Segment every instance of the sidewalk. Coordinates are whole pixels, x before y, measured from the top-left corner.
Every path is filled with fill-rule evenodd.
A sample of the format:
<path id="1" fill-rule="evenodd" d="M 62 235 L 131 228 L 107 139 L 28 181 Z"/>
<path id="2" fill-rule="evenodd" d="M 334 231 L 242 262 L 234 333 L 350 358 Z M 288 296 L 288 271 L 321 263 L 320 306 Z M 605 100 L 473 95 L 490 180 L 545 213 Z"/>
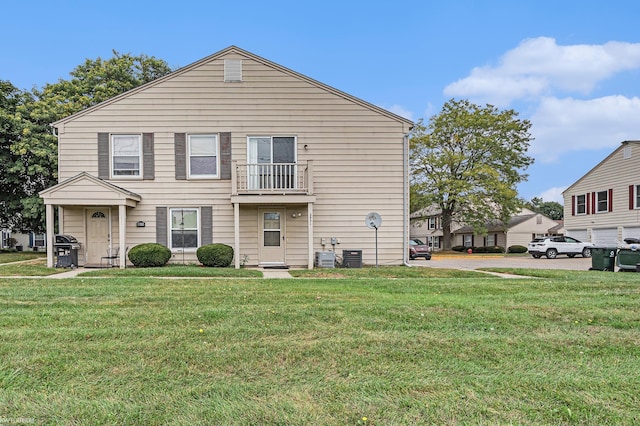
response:
<path id="1" fill-rule="evenodd" d="M 79 274 L 85 272 L 89 270 L 82 267 L 75 268 L 77 269 L 72 269 L 56 274 L 45 276 L 18 276 L 4 277 L 7 278 L 42 278 L 59 279 L 74 278 Z M 267 269 L 255 268 L 263 273 L 263 278 L 268 279 L 283 279 L 292 278 L 288 270 L 284 269 Z"/>

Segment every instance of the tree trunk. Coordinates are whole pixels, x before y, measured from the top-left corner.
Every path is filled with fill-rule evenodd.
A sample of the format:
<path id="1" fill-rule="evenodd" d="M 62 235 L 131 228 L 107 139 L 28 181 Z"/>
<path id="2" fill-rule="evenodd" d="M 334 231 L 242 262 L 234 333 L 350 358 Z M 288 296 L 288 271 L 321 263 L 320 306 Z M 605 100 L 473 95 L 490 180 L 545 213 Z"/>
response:
<path id="1" fill-rule="evenodd" d="M 451 210 L 446 209 L 442 209 L 442 218 L 443 240 L 443 250 L 447 251 L 451 250 L 452 244 L 451 225 L 452 217 Z"/>

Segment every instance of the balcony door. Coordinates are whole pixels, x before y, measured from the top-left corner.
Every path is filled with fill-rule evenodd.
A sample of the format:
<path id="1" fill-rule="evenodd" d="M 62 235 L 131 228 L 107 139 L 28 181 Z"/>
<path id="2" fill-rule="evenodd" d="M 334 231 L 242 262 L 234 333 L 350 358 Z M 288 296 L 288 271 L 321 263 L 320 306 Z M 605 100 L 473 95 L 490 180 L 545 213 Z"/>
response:
<path id="1" fill-rule="evenodd" d="M 264 136 L 260 137 L 248 137 L 248 179 L 249 189 L 255 190 L 260 189 L 280 190 L 295 189 L 297 172 L 296 167 L 296 142 L 295 137 L 279 137 Z"/>

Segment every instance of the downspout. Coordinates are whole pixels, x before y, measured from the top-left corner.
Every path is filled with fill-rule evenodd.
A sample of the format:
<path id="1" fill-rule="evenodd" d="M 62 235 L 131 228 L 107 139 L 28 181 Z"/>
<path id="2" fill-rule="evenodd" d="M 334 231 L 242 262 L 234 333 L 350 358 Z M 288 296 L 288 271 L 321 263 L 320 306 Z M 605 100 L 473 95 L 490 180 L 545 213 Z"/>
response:
<path id="1" fill-rule="evenodd" d="M 409 133 L 403 134 L 403 263 L 405 266 L 412 267 L 408 262 L 408 258 L 409 224 L 409 198 L 410 194 L 409 189 Z"/>

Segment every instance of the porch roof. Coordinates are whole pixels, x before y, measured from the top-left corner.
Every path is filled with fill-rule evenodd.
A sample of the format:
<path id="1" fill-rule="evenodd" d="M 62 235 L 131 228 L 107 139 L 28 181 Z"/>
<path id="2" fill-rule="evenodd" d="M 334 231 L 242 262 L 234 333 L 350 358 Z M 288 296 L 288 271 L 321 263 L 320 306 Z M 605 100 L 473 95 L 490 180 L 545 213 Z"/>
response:
<path id="1" fill-rule="evenodd" d="M 86 172 L 81 173 L 40 192 L 39 195 L 44 201 L 44 205 L 124 205 L 130 207 L 135 207 L 142 197 L 137 194 L 117 186 L 97 177 L 93 176 Z"/>

